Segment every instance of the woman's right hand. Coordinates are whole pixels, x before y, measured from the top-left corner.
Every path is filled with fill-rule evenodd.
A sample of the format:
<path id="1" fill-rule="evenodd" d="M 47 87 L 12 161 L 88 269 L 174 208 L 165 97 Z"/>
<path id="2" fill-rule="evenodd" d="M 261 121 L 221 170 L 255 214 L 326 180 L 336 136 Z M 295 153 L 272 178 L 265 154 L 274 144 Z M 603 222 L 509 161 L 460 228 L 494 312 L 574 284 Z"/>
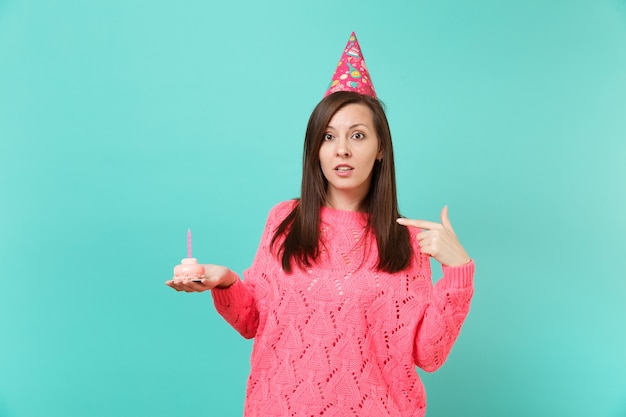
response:
<path id="1" fill-rule="evenodd" d="M 191 280 L 178 280 L 172 279 L 166 282 L 166 284 L 177 291 L 192 292 L 201 292 L 215 288 L 227 288 L 234 284 L 239 278 L 233 271 L 226 267 L 218 265 L 204 264 L 205 275 L 201 279 L 193 281 Z"/>

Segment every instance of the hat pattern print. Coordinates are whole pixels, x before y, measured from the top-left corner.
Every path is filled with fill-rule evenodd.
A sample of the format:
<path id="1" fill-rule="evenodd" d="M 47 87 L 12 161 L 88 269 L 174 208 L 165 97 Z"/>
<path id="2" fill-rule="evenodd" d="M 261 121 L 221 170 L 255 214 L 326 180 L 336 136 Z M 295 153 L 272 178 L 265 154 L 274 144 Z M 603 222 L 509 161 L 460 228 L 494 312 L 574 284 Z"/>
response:
<path id="1" fill-rule="evenodd" d="M 352 32 L 341 57 L 331 81 L 330 85 L 324 96 L 331 94 L 337 91 L 352 91 L 376 98 L 376 94 L 367 69 L 359 43 L 354 32 Z"/>

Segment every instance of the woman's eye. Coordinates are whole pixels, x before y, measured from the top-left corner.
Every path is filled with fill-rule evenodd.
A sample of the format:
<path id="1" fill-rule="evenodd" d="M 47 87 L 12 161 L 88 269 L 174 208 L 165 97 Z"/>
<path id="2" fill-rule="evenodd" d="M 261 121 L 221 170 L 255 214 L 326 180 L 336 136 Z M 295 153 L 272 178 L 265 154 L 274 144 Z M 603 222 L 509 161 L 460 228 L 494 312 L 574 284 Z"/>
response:
<path id="1" fill-rule="evenodd" d="M 366 138 L 364 134 L 360 132 L 357 132 L 353 134 L 353 138 L 359 140 Z"/>
<path id="2" fill-rule="evenodd" d="M 325 141 L 329 141 L 333 139 L 331 138 L 333 138 L 331 134 L 327 133 L 323 135 L 324 142 Z"/>

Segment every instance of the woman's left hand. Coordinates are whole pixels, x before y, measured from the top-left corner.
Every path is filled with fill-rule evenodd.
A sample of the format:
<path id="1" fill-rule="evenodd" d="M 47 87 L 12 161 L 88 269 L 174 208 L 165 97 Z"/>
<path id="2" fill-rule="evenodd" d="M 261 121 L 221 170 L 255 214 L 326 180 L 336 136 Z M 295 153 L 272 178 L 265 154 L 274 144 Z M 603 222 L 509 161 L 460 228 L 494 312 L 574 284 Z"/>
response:
<path id="1" fill-rule="evenodd" d="M 463 265 L 470 262 L 470 258 L 456 236 L 448 217 L 448 209 L 445 205 L 440 214 L 441 223 L 432 222 L 423 220 L 415 220 L 404 218 L 398 218 L 397 222 L 402 225 L 409 227 L 415 227 L 424 229 L 416 235 L 422 252 L 433 257 L 442 264 L 450 267 Z"/>

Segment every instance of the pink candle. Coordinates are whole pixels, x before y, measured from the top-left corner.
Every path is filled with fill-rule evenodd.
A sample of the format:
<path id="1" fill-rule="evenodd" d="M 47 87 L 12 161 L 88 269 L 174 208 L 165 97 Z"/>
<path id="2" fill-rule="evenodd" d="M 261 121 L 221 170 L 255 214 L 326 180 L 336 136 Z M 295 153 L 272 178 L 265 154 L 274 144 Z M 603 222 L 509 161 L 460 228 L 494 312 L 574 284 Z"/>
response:
<path id="1" fill-rule="evenodd" d="M 187 256 L 188 258 L 192 258 L 192 243 L 191 232 L 189 228 L 188 230 L 187 243 Z"/>

